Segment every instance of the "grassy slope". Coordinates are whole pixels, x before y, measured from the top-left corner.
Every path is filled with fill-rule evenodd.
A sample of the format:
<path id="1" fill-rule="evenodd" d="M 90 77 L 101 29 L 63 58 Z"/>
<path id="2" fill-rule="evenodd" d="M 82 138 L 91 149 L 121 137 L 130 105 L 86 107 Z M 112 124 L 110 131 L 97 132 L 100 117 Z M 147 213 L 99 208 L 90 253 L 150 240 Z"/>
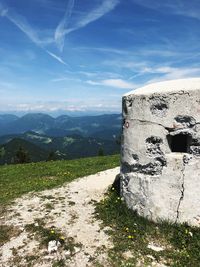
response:
<path id="1" fill-rule="evenodd" d="M 0 205 L 6 204 L 25 193 L 32 191 L 38 191 L 50 188 L 61 185 L 65 182 L 69 182 L 76 178 L 96 173 L 100 171 L 119 166 L 119 155 L 113 155 L 115 156 L 96 157 L 65 161 L 56 161 L 35 163 L 3 166 L 0 167 Z"/>
<path id="2" fill-rule="evenodd" d="M 97 217 L 102 220 L 104 225 L 109 227 L 108 234 L 111 235 L 114 245 L 108 252 L 110 262 L 111 266 L 130 267 L 138 266 L 137 262 L 141 262 L 139 266 L 145 267 L 150 266 L 163 266 L 162 263 L 166 266 L 177 267 L 200 267 L 200 228 L 188 226 L 187 224 L 172 224 L 165 222 L 155 223 L 139 216 L 134 212 L 127 208 L 123 200 L 116 194 L 115 190 L 110 190 L 102 201 L 98 203 L 96 207 Z M 149 243 L 154 243 L 164 248 L 164 251 L 157 252 L 147 247 Z M 154 265 L 159 262 L 162 265 Z M 128 252 L 128 256 L 126 256 L 126 252 Z"/>
<path id="3" fill-rule="evenodd" d="M 191 227 L 186 224 L 181 225 L 171 224 L 166 222 L 160 223 L 151 222 L 139 216 L 127 208 L 121 198 L 111 189 L 103 200 L 96 205 L 97 217 L 103 221 L 104 226 L 110 226 L 108 232 L 111 236 L 114 244 L 113 248 L 109 249 L 108 253 L 111 266 L 130 267 L 136 266 L 139 260 L 142 266 L 151 266 L 151 262 L 157 262 L 164 263 L 168 266 L 179 267 L 200 267 L 200 228 Z M 34 163 L 21 165 L 0 166 L 0 205 L 6 204 L 25 193 L 32 191 L 37 191 L 61 185 L 65 182 L 69 182 L 76 178 L 114 167 L 119 165 L 119 155 L 105 157 L 87 158 L 76 160 Z M 0 227 L 0 244 L 9 238 L 12 234 L 13 229 L 4 225 Z M 156 252 L 148 248 L 148 244 L 152 242 L 165 247 L 164 251 Z M 124 254 L 128 251 L 128 255 Z"/>

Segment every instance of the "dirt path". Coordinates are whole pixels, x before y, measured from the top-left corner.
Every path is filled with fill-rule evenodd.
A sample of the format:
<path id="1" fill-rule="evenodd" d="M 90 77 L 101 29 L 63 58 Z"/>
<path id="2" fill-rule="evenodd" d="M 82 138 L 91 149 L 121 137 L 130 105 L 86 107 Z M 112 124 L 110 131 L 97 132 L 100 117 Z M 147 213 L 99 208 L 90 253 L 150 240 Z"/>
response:
<path id="1" fill-rule="evenodd" d="M 108 237 L 100 226 L 100 222 L 95 219 L 93 215 L 94 209 L 93 203 L 103 198 L 103 194 L 119 172 L 119 168 L 115 168 L 110 170 L 104 171 L 96 174 L 81 178 L 61 187 L 50 190 L 46 190 L 39 193 L 30 193 L 16 200 L 14 204 L 10 208 L 6 218 L 1 218 L 1 224 L 10 225 L 14 226 L 16 231 L 20 231 L 16 237 L 12 237 L 10 241 L 3 245 L 0 250 L 0 267 L 6 267 L 16 266 L 25 267 L 29 266 L 40 267 L 63 266 L 61 262 L 65 261 L 66 265 L 70 267 L 101 266 L 97 264 L 107 265 L 105 248 L 112 246 Z M 63 245 L 59 247 L 57 252 L 48 253 L 47 245 L 41 245 L 42 237 L 36 233 L 42 228 L 45 234 L 54 235 L 59 233 L 60 238 L 67 246 Z M 33 224 L 27 228 L 28 224 Z M 48 229 L 47 234 L 44 230 Z"/>

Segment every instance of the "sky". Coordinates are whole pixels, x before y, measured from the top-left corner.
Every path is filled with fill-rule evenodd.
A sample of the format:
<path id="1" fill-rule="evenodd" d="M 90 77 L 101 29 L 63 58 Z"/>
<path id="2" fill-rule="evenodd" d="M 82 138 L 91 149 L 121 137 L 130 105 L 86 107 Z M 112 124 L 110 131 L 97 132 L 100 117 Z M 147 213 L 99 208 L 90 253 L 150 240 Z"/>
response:
<path id="1" fill-rule="evenodd" d="M 58 113 L 67 112 L 121 112 L 121 96 L 134 89 L 149 83 L 165 80 L 200 76 L 200 0 L 194 0 L 68 0 L 0 0 L 0 112 L 10 113 L 14 111 Z"/>

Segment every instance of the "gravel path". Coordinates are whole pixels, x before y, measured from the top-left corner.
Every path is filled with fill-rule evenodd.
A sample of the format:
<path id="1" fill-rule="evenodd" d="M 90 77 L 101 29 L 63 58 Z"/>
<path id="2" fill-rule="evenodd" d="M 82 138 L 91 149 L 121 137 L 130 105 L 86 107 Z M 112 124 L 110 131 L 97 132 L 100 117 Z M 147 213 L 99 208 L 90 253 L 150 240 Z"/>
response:
<path id="1" fill-rule="evenodd" d="M 38 193 L 30 193 L 16 200 L 14 204 L 9 209 L 7 215 L 0 219 L 1 224 L 14 226 L 18 234 L 0 248 L 0 267 L 6 267 L 17 266 L 24 267 L 30 266 L 39 267 L 63 266 L 61 261 L 65 261 L 66 266 L 72 267 L 101 266 L 108 266 L 107 261 L 106 248 L 111 247 L 112 243 L 107 236 L 101 226 L 101 222 L 96 220 L 93 215 L 94 209 L 94 202 L 100 200 L 107 189 L 112 183 L 119 172 L 119 168 L 115 168 L 92 175 L 78 179 L 68 184 L 65 184 L 61 187 L 50 190 L 46 190 Z M 33 231 L 27 230 L 27 224 L 33 224 L 34 230 L 42 224 L 45 229 L 53 229 L 51 233 L 60 231 L 65 244 L 70 243 L 72 249 L 62 246 L 58 247 L 58 251 L 49 254 L 47 245 L 41 245 L 41 237 Z"/>

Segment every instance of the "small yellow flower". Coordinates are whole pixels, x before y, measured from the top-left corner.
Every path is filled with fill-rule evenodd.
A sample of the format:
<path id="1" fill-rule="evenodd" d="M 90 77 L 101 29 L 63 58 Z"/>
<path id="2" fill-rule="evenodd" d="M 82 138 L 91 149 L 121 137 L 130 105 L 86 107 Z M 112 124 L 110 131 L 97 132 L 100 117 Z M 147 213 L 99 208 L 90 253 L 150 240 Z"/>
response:
<path id="1" fill-rule="evenodd" d="M 128 239 L 132 239 L 132 236 L 130 235 L 129 234 Z"/>
<path id="2" fill-rule="evenodd" d="M 113 186 L 112 188 L 113 192 L 115 190 Z"/>
<path id="3" fill-rule="evenodd" d="M 54 234 L 56 232 L 53 230 L 51 230 L 51 234 Z"/>
<path id="4" fill-rule="evenodd" d="M 61 240 L 65 240 L 65 239 L 62 235 L 60 238 Z"/>
<path id="5" fill-rule="evenodd" d="M 130 231 L 129 230 L 128 226 L 127 228 L 125 228 L 126 231 Z"/>

